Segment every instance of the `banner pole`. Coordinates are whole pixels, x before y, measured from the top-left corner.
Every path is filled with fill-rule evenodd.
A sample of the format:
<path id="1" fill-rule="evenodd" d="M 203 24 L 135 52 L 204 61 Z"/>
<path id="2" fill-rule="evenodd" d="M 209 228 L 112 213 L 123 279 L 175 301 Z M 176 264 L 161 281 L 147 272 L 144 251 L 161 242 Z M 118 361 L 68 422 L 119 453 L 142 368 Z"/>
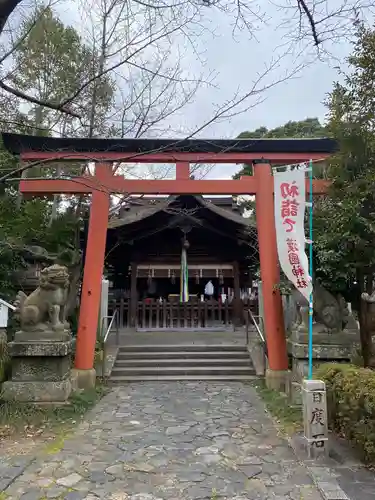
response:
<path id="1" fill-rule="evenodd" d="M 309 245 L 310 243 L 309 252 L 309 272 L 311 280 L 313 275 L 313 163 L 310 159 L 309 172 L 309 228 Z M 313 377 L 313 362 L 312 364 L 313 356 L 313 290 L 310 295 L 309 302 L 309 334 L 308 365 L 308 377 L 311 381 Z"/>

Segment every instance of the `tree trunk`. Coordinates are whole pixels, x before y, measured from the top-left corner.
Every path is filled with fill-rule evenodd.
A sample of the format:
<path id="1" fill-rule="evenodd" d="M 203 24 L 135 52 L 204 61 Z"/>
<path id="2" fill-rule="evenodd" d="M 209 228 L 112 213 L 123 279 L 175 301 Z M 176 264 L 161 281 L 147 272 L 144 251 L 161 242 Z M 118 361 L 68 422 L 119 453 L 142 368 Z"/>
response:
<path id="1" fill-rule="evenodd" d="M 57 217 L 59 204 L 60 200 L 60 195 L 54 194 L 53 199 L 53 200 L 49 222 L 49 226 L 51 227 L 53 222 Z M 61 165 L 57 165 L 57 176 L 58 178 L 61 174 Z"/>
<path id="2" fill-rule="evenodd" d="M 35 110 L 35 123 L 33 133 L 36 137 L 40 131 L 40 128 L 42 124 L 43 114 L 43 110 L 41 106 L 37 106 Z M 17 210 L 20 210 L 23 198 L 22 192 L 21 194 L 19 191 L 17 197 L 16 202 L 16 206 Z M 28 177 L 28 169 L 22 170 L 21 177 L 23 179 L 27 177 Z"/>
<path id="3" fill-rule="evenodd" d="M 53 202 L 49 222 L 49 226 L 51 227 L 53 223 L 53 222 L 57 217 L 60 200 L 60 195 L 54 194 L 53 198 Z M 60 163 L 59 165 L 58 163 L 56 171 L 57 177 L 60 177 L 62 172 L 62 167 Z M 66 131 L 67 121 L 65 120 L 63 124 L 62 135 L 62 137 L 66 137 Z"/>
<path id="4" fill-rule="evenodd" d="M 70 287 L 69 292 L 66 309 L 67 317 L 71 315 L 77 306 L 77 300 L 79 289 L 79 285 L 81 274 L 81 262 L 76 266 L 70 270 Z"/>
<path id="5" fill-rule="evenodd" d="M 363 300 L 361 299 L 360 304 L 359 316 L 360 330 L 361 352 L 363 360 L 364 366 L 365 367 L 369 366 L 369 362 L 370 358 L 368 340 L 367 323 L 366 319 L 367 313 L 367 308 L 368 304 Z"/>
<path id="6" fill-rule="evenodd" d="M 360 335 L 361 345 L 361 351 L 365 368 L 373 365 L 375 360 L 373 354 L 372 333 L 375 329 L 375 319 L 373 310 L 375 310 L 375 303 L 368 302 L 362 298 L 362 292 L 371 295 L 372 287 L 372 280 L 373 278 L 372 274 L 365 277 L 363 272 L 359 271 L 357 274 L 357 278 L 359 286 L 360 298 L 359 302 L 360 306 L 359 311 Z"/>

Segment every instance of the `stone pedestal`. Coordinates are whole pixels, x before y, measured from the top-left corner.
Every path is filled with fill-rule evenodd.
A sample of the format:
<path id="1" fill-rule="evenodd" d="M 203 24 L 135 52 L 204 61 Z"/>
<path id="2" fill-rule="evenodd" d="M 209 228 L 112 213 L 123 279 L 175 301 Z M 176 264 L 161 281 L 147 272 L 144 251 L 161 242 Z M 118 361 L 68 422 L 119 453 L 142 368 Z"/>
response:
<path id="1" fill-rule="evenodd" d="M 324 333 L 313 333 L 313 366 L 319 365 L 325 362 L 350 362 L 355 353 L 360 347 L 360 339 L 358 331 L 343 330 L 345 331 L 336 334 Z M 287 342 L 288 352 L 292 362 L 292 368 L 290 392 L 292 403 L 298 404 L 302 404 L 301 389 L 302 380 L 308 376 L 308 354 L 309 350 L 308 341 L 308 332 L 297 331 L 292 333 Z"/>
<path id="2" fill-rule="evenodd" d="M 46 333 L 44 339 L 30 340 L 30 335 L 23 332 L 17 332 L 14 341 L 9 344 L 9 354 L 11 358 L 11 366 L 12 372 L 11 379 L 3 384 L 3 399 L 10 401 L 13 400 L 22 402 L 45 403 L 63 403 L 68 399 L 72 390 L 70 377 L 71 367 L 71 333 L 65 332 L 50 334 L 48 341 Z"/>

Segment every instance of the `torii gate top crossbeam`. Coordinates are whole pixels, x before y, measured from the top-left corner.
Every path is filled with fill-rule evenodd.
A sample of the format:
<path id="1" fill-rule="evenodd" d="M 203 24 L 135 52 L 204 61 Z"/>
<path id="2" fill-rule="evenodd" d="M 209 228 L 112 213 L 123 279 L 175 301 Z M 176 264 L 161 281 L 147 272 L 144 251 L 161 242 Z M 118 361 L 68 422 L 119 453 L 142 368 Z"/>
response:
<path id="1" fill-rule="evenodd" d="M 269 164 L 289 164 L 313 160 L 323 160 L 337 150 L 336 141 L 327 138 L 317 139 L 274 139 L 194 140 L 82 139 L 41 137 L 3 133 L 3 144 L 9 152 L 19 155 L 23 161 L 41 161 L 46 165 L 51 161 L 92 161 L 97 163 L 96 174 L 67 179 L 21 179 L 19 189 L 24 195 L 48 196 L 54 194 L 88 194 L 97 191 L 122 194 L 207 194 L 212 195 L 229 194 L 256 194 L 259 188 L 257 179 L 250 175 L 237 180 L 190 180 L 189 163 L 252 163 L 256 160 Z M 116 175 L 111 166 L 113 162 L 152 163 L 176 163 L 176 180 L 125 179 L 122 175 Z M 326 193 L 328 184 L 323 180 L 315 180 L 313 187 L 314 194 Z"/>
<path id="2" fill-rule="evenodd" d="M 47 160 L 56 161 L 60 160 L 69 161 L 79 160 L 94 161 L 110 161 L 138 163 L 174 163 L 179 162 L 202 163 L 250 163 L 254 160 L 263 158 L 274 164 L 284 164 L 323 159 L 337 151 L 337 142 L 330 138 L 297 139 L 292 138 L 284 139 L 257 139 L 212 140 L 194 139 L 183 140 L 159 139 L 88 139 L 43 137 L 3 133 L 3 142 L 5 147 L 9 152 L 19 155 L 23 161 Z"/>

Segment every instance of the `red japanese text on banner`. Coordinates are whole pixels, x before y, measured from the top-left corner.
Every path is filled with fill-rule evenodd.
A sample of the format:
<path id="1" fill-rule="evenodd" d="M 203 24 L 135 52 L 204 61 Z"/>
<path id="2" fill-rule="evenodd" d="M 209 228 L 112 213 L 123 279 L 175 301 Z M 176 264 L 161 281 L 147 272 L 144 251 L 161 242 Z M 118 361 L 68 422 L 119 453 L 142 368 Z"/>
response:
<path id="1" fill-rule="evenodd" d="M 312 285 L 308 270 L 308 260 L 305 251 L 304 217 L 306 204 L 305 179 L 305 168 L 302 166 L 292 170 L 288 169 L 283 172 L 274 172 L 275 214 L 275 222 L 278 254 L 281 267 L 286 276 L 308 301 L 312 291 Z"/>

